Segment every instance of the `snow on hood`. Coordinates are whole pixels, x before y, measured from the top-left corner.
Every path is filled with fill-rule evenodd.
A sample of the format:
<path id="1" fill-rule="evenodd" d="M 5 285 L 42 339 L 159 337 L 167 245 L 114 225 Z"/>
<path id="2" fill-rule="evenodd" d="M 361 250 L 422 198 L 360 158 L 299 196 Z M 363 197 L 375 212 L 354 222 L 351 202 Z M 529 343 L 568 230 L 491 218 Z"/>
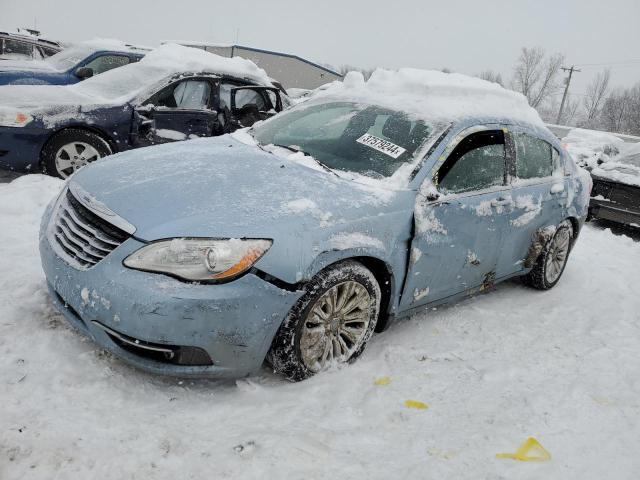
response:
<path id="1" fill-rule="evenodd" d="M 376 215 L 384 209 L 397 211 L 407 192 L 381 200 L 375 191 L 366 186 L 264 151 L 258 147 L 244 144 L 228 135 L 220 137 L 192 140 L 142 149 L 110 156 L 83 169 L 72 177 L 84 190 L 136 227 L 136 237 L 146 240 L 185 236 L 200 236 L 274 238 L 362 219 L 368 215 Z"/>
<path id="2" fill-rule="evenodd" d="M 531 124 L 545 127 L 538 114 L 528 103 L 525 97 L 521 94 L 504 88 L 498 84 L 456 73 L 445 73 L 438 71 L 404 68 L 396 71 L 377 69 L 367 82 L 360 72 L 349 72 L 342 82 L 334 82 L 325 88 L 316 91 L 312 100 L 330 97 L 379 105 L 412 114 L 427 121 L 442 120 L 448 121 L 462 118 L 475 117 L 513 118 Z"/>
<path id="3" fill-rule="evenodd" d="M 584 167 L 597 177 L 629 185 L 640 186 L 640 143 L 626 143 L 620 138 L 610 133 L 577 128 L 572 130 L 561 140 L 578 165 Z"/>
<path id="4" fill-rule="evenodd" d="M 562 142 L 576 163 L 580 166 L 592 168 L 596 167 L 600 163 L 607 162 L 610 158 L 619 154 L 624 147 L 624 141 L 612 134 L 599 131 L 576 128 L 571 130 L 562 140 Z"/>

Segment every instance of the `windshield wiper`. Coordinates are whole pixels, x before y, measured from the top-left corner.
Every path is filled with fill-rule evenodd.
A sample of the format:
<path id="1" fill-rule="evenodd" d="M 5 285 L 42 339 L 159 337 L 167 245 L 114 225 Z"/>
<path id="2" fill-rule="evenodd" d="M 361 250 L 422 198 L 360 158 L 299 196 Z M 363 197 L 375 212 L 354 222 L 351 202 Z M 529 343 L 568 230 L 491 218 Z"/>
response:
<path id="1" fill-rule="evenodd" d="M 313 156 L 294 145 L 290 145 L 274 144 L 274 146 L 286 149 L 295 153 L 301 153 L 305 156 L 309 157 L 312 159 L 320 166 L 325 170 L 333 174 L 334 175 L 339 177 L 339 175 L 329 167 L 325 164 L 320 161 Z"/>

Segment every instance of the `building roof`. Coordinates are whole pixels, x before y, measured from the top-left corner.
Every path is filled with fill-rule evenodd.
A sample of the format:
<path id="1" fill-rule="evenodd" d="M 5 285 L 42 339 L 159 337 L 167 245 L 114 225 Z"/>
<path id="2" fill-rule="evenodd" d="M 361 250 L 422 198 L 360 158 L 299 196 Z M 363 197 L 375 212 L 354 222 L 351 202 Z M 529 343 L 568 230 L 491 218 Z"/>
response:
<path id="1" fill-rule="evenodd" d="M 214 43 L 191 41 L 177 41 L 173 43 L 178 43 L 186 46 L 190 46 L 222 48 L 231 48 L 232 50 L 239 49 L 278 56 L 295 59 L 331 74 L 342 78 L 341 74 L 326 67 L 301 57 L 293 54 L 262 49 L 236 44 Z"/>

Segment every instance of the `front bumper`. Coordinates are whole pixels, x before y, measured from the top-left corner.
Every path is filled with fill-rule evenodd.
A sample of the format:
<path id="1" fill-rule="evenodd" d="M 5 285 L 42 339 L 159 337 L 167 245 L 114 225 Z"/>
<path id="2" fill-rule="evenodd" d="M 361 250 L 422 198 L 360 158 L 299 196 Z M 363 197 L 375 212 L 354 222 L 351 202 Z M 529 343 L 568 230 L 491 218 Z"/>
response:
<path id="1" fill-rule="evenodd" d="M 237 378 L 251 374 L 260 368 L 283 318 L 303 293 L 283 290 L 252 274 L 248 274 L 230 283 L 217 285 L 189 284 L 167 276 L 128 269 L 122 265 L 123 258 L 144 245 L 133 237 L 127 240 L 92 268 L 82 271 L 71 267 L 55 254 L 43 229 L 40 240 L 41 260 L 53 302 L 70 323 L 104 348 L 130 364 L 149 372 L 179 376 L 195 376 L 221 378 Z M 177 365 L 138 355 L 125 348 L 109 334 L 108 329 L 145 344 L 196 347 L 207 352 L 213 365 Z"/>
<path id="2" fill-rule="evenodd" d="M 47 131 L 39 128 L 17 127 L 12 127 L 0 126 L 0 167 L 18 171 L 31 171 L 40 169 L 40 154 L 48 135 Z"/>
<path id="3" fill-rule="evenodd" d="M 589 213 L 590 217 L 606 220 L 627 225 L 640 225 L 640 211 L 633 210 L 625 208 L 618 204 L 610 201 L 591 198 L 589 205 Z"/>

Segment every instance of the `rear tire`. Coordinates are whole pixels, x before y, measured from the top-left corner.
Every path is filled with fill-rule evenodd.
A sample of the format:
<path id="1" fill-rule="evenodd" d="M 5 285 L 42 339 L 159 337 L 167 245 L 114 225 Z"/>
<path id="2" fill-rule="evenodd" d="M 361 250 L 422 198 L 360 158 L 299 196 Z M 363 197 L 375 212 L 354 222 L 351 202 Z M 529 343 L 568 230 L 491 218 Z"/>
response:
<path id="1" fill-rule="evenodd" d="M 70 128 L 61 131 L 53 135 L 43 148 L 41 161 L 43 172 L 49 175 L 66 178 L 85 165 L 113 153 L 109 143 L 97 134 L 85 130 Z"/>
<path id="2" fill-rule="evenodd" d="M 565 269 L 571 249 L 573 241 L 573 228 L 570 222 L 566 221 L 559 225 L 553 237 L 543 249 L 531 271 L 523 278 L 525 283 L 534 288 L 541 290 L 547 290 L 553 288 L 559 281 Z"/>
<path id="3" fill-rule="evenodd" d="M 292 381 L 301 381 L 335 364 L 353 362 L 363 351 L 375 328 L 379 316 L 381 295 L 380 288 L 373 274 L 361 264 L 355 261 L 349 260 L 337 264 L 324 270 L 314 277 L 305 287 L 305 292 L 288 314 L 272 343 L 267 359 L 276 371 Z"/>

